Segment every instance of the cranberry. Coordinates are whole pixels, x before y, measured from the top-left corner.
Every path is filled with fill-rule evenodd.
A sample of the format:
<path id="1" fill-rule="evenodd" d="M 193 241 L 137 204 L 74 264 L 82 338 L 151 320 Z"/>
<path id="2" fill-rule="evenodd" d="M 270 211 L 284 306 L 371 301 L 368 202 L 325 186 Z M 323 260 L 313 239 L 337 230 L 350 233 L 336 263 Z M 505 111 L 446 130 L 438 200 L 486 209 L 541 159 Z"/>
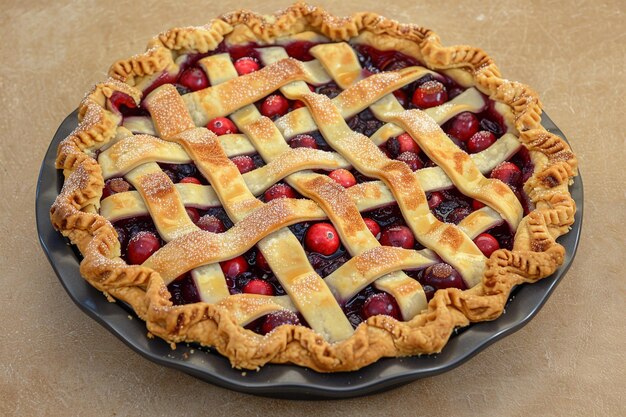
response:
<path id="1" fill-rule="evenodd" d="M 430 80 L 420 85 L 415 91 L 413 95 L 412 102 L 416 107 L 423 108 L 428 108 L 437 106 L 445 103 L 448 99 L 446 88 L 440 81 Z"/>
<path id="2" fill-rule="evenodd" d="M 137 107 L 137 105 L 132 97 L 124 93 L 118 91 L 114 91 L 111 95 L 109 99 L 111 106 L 121 112 L 122 105 L 127 108 L 132 109 Z"/>
<path id="3" fill-rule="evenodd" d="M 264 192 L 264 197 L 266 202 L 270 201 L 277 198 L 296 198 L 296 194 L 294 190 L 289 186 L 285 184 L 280 183 L 274 185 Z"/>
<path id="4" fill-rule="evenodd" d="M 147 232 L 139 232 L 130 239 L 127 249 L 128 263 L 138 265 L 144 263 L 149 257 L 161 247 L 159 239 L 153 233 Z"/>
<path id="5" fill-rule="evenodd" d="M 236 165 L 238 169 L 241 174 L 252 171 L 256 168 L 256 166 L 253 160 L 250 156 L 237 156 L 233 158 L 232 157 L 232 162 Z"/>
<path id="6" fill-rule="evenodd" d="M 479 122 L 476 116 L 469 112 L 463 112 L 458 115 L 454 117 L 448 126 L 446 133 L 447 133 L 464 142 L 470 139 L 474 134 L 478 132 L 479 126 Z"/>
<path id="7" fill-rule="evenodd" d="M 472 209 L 475 211 L 480 209 L 486 206 L 485 205 L 485 204 L 477 200 L 472 200 Z"/>
<path id="8" fill-rule="evenodd" d="M 393 93 L 396 98 L 402 107 L 407 108 L 408 104 L 408 100 L 407 96 L 405 92 L 401 90 L 397 90 L 393 92 Z"/>
<path id="9" fill-rule="evenodd" d="M 466 217 L 470 214 L 471 214 L 471 210 L 467 207 L 458 207 L 451 211 L 447 216 L 446 220 L 450 223 L 458 224 Z"/>
<path id="10" fill-rule="evenodd" d="M 411 230 L 406 226 L 394 226 L 384 231 L 381 236 L 380 241 L 381 245 L 387 246 L 400 247 L 407 249 L 413 248 L 415 241 L 414 236 Z"/>
<path id="11" fill-rule="evenodd" d="M 229 277 L 233 278 L 242 273 L 248 271 L 249 266 L 244 256 L 239 256 L 234 258 L 220 263 L 221 268 L 225 275 Z"/>
<path id="12" fill-rule="evenodd" d="M 300 321 L 297 315 L 290 311 L 282 310 L 277 312 L 267 315 L 264 320 L 261 326 L 261 330 L 262 334 L 266 334 L 271 332 L 276 328 L 283 325 L 299 325 Z"/>
<path id="13" fill-rule="evenodd" d="M 273 286 L 268 282 L 264 280 L 256 278 L 258 279 L 251 279 L 242 289 L 244 293 L 253 294 L 258 294 L 262 295 L 273 296 L 275 292 Z"/>
<path id="14" fill-rule="evenodd" d="M 300 100 L 294 100 L 292 104 L 292 110 L 294 110 L 307 106 Z"/>
<path id="15" fill-rule="evenodd" d="M 199 220 L 200 218 L 200 216 L 197 209 L 195 208 L 190 207 L 186 207 L 185 209 L 189 217 L 195 225 Z"/>
<path id="16" fill-rule="evenodd" d="M 266 272 L 270 272 L 272 270 L 271 269 L 267 261 L 261 251 L 257 251 L 256 254 L 256 259 L 255 263 L 258 268 Z"/>
<path id="17" fill-rule="evenodd" d="M 395 138 L 398 142 L 399 148 L 400 146 L 398 153 L 411 152 L 416 154 L 420 153 L 420 149 L 418 145 L 408 133 L 404 133 L 399 136 Z"/>
<path id="18" fill-rule="evenodd" d="M 289 146 L 292 148 L 307 148 L 318 149 L 318 146 L 314 137 L 304 134 L 302 135 L 298 135 L 289 141 Z"/>
<path id="19" fill-rule="evenodd" d="M 453 267 L 446 263 L 438 263 L 428 267 L 424 272 L 422 276 L 422 284 L 429 285 L 436 289 L 450 288 L 450 287 L 462 289 L 466 288 L 465 284 L 461 276 Z"/>
<path id="20" fill-rule="evenodd" d="M 381 236 L 381 228 L 379 224 L 374 220 L 370 218 L 364 218 L 363 220 L 370 231 L 374 236 L 378 240 Z"/>
<path id="21" fill-rule="evenodd" d="M 314 59 L 309 50 L 316 44 L 311 42 L 305 41 L 295 41 L 284 46 L 286 51 L 289 56 L 301 61 L 309 61 Z"/>
<path id="22" fill-rule="evenodd" d="M 201 181 L 198 179 L 194 177 L 184 177 L 178 182 L 181 183 L 188 183 L 193 184 L 202 185 Z"/>
<path id="23" fill-rule="evenodd" d="M 337 232 L 332 224 L 328 223 L 315 223 L 307 231 L 305 237 L 305 245 L 310 251 L 319 253 L 327 256 L 336 252 L 340 245 L 340 240 Z"/>
<path id="24" fill-rule="evenodd" d="M 197 67 L 190 67 L 183 71 L 179 78 L 178 83 L 192 91 L 200 90 L 209 87 L 209 82 L 207 77 L 203 70 Z"/>
<path id="25" fill-rule="evenodd" d="M 234 62 L 234 66 L 237 72 L 240 76 L 254 72 L 259 70 L 260 66 L 258 62 L 255 58 L 249 57 L 243 57 Z"/>
<path id="26" fill-rule="evenodd" d="M 387 293 L 378 293 L 371 296 L 366 300 L 363 306 L 362 313 L 363 317 L 366 319 L 373 316 L 380 315 L 387 315 L 399 320 L 401 319 L 401 315 L 399 307 L 394 297 Z"/>
<path id="27" fill-rule="evenodd" d="M 474 242 L 476 245 L 486 257 L 490 257 L 492 253 L 500 248 L 498 241 L 490 234 L 486 233 L 482 233 L 475 238 Z"/>
<path id="28" fill-rule="evenodd" d="M 419 155 L 420 150 L 418 145 L 408 133 L 404 133 L 396 137 L 392 138 L 387 141 L 386 146 L 390 153 L 395 157 L 405 152 L 411 152 Z"/>
<path id="29" fill-rule="evenodd" d="M 404 152 L 397 157 L 397 160 L 401 161 L 408 165 L 412 171 L 417 171 L 423 167 L 423 163 L 415 153 L 411 152 Z"/>
<path id="30" fill-rule="evenodd" d="M 430 209 L 433 209 L 437 207 L 444 201 L 444 197 L 442 193 L 438 192 L 432 192 L 428 198 L 428 204 Z"/>
<path id="31" fill-rule="evenodd" d="M 503 162 L 494 168 L 494 169 L 491 173 L 491 178 L 495 178 L 500 180 L 506 184 L 512 187 L 517 187 L 520 185 L 522 178 L 522 173 L 520 169 L 514 164 L 510 162 Z"/>
<path id="32" fill-rule="evenodd" d="M 263 115 L 267 117 L 272 118 L 283 116 L 289 109 L 289 102 L 283 96 L 279 95 L 271 95 L 265 99 L 261 105 L 261 109 L 260 110 Z"/>
<path id="33" fill-rule="evenodd" d="M 356 180 L 353 174 L 349 171 L 345 169 L 336 169 L 329 173 L 329 177 L 336 181 L 339 184 L 345 188 L 349 188 L 356 185 Z"/>
<path id="34" fill-rule="evenodd" d="M 467 143 L 467 148 L 469 153 L 477 153 L 482 151 L 486 149 L 496 142 L 496 138 L 492 132 L 486 131 L 479 131 L 470 138 Z"/>
<path id="35" fill-rule="evenodd" d="M 212 215 L 206 214 L 199 219 L 196 223 L 199 228 L 205 231 L 215 233 L 222 233 L 226 230 L 223 222 L 218 218 Z"/>
<path id="36" fill-rule="evenodd" d="M 206 127 L 217 135 L 219 136 L 227 134 L 231 134 L 240 133 L 235 125 L 230 119 L 223 117 L 218 117 L 210 121 L 209 121 Z"/>
<path id="37" fill-rule="evenodd" d="M 255 50 L 256 45 L 251 43 L 241 45 L 233 45 L 229 47 L 227 52 L 230 54 L 232 60 L 235 61 L 243 57 L 255 56 L 258 54 Z"/>
<path id="38" fill-rule="evenodd" d="M 122 178 L 113 178 L 106 181 L 105 185 L 102 192 L 102 199 L 114 194 L 129 191 L 131 185 Z"/>

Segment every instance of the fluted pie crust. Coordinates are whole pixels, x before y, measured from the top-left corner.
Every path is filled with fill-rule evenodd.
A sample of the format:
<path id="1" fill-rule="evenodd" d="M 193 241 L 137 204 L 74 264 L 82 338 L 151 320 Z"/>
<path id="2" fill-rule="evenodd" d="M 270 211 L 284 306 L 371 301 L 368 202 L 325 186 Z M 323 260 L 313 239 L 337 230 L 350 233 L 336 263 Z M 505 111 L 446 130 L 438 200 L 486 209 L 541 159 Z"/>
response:
<path id="1" fill-rule="evenodd" d="M 292 363 L 324 372 L 357 370 L 382 358 L 441 352 L 455 328 L 500 317 L 513 287 L 549 276 L 564 262 L 565 249 L 554 240 L 567 232 L 574 221 L 576 207 L 567 187 L 577 173 L 577 161 L 566 142 L 541 127 L 541 105 L 537 94 L 527 86 L 501 78 L 499 69 L 482 50 L 468 46 L 443 47 L 434 32 L 367 12 L 340 19 L 317 7 L 297 4 L 273 16 L 261 16 L 245 10 L 227 14 L 200 27 L 174 28 L 151 39 L 146 52 L 113 64 L 107 80 L 95 86 L 79 106 L 79 126 L 59 145 L 56 166 L 65 172 L 65 185 L 51 209 L 52 224 L 82 252 L 81 273 L 90 284 L 110 297 L 128 303 L 146 324 L 150 333 L 172 343 L 194 342 L 217 349 L 237 368 L 256 369 L 267 363 Z M 382 118 L 423 141 L 440 169 L 423 180 L 419 172 L 409 176 L 402 163 L 387 163 L 369 149 L 376 141 L 345 129 L 345 114 L 355 114 L 351 107 L 369 107 L 404 79 L 416 79 L 421 75 L 411 68 L 360 80 L 358 73 L 342 72 L 342 78 L 334 79 L 346 93 L 333 100 L 300 89 L 303 80 L 328 75 L 293 59 L 269 56 L 262 57 L 272 69 L 230 81 L 222 67 L 207 69 L 212 76 L 224 78 L 211 88 L 181 97 L 171 85 L 157 88 L 145 100 L 161 140 L 149 135 L 131 136 L 121 125 L 122 117 L 110 108 L 109 99 L 117 90 L 140 102 L 142 89 L 165 71 L 177 71 L 176 58 L 185 53 L 205 53 L 213 50 L 224 40 L 231 44 L 284 44 L 287 39 L 323 39 L 343 46 L 349 41 L 406 54 L 480 92 L 507 108 L 509 131 L 528 149 L 535 171 L 523 188 L 536 208 L 523 218 L 513 194 L 498 181 L 484 178 L 481 173 L 494 168 L 466 155 L 452 161 L 444 155 L 439 162 L 434 155 L 454 152 L 427 112 L 379 110 Z M 403 312 L 418 308 L 406 322 L 382 315 L 367 319 L 353 331 L 331 316 L 341 309 L 334 307 L 312 327 L 284 325 L 263 336 L 241 327 L 246 316 L 283 309 L 316 309 L 333 296 L 316 274 L 298 277 L 287 291 L 296 294 L 309 290 L 314 295 L 297 298 L 252 296 L 216 297 L 215 301 L 173 306 L 166 284 L 193 268 L 212 268 L 216 262 L 237 256 L 261 241 L 266 241 L 265 256 L 290 238 L 275 236 L 294 222 L 328 218 L 353 235 L 346 244 L 355 257 L 343 266 L 354 276 L 373 274 L 403 281 L 401 270 L 434 261 L 428 253 L 380 246 L 362 233 L 360 213 L 375 193 L 378 202 L 397 198 L 402 208 L 414 214 L 413 231 L 427 228 L 422 189 L 428 190 L 428 181 L 448 181 L 449 176 L 458 188 L 485 190 L 476 196 L 490 207 L 456 227 L 437 223 L 438 231 L 424 235 L 436 245 L 450 245 L 438 254 L 474 279 L 472 288 L 438 290 L 427 305 L 402 304 Z M 104 215 L 114 210 L 109 202 L 100 204 L 105 178 L 131 170 L 130 180 L 139 192 L 109 199 L 137 211 L 184 213 L 183 202 L 206 197 L 232 201 L 225 208 L 236 226 L 221 235 L 203 232 L 183 218 L 176 225 L 154 222 L 168 244 L 142 265 L 125 264 L 116 232 Z M 250 90 L 249 104 L 277 90 L 305 102 L 303 130 L 313 121 L 323 134 L 325 129 L 338 140 L 330 145 L 339 153 L 289 148 L 284 141 L 272 142 L 272 138 L 296 134 L 288 113 L 282 124 L 256 115 L 236 100 L 214 103 L 234 88 Z M 215 135 L 200 127 L 210 118 L 226 114 L 237 120 L 254 145 L 265 142 L 268 162 L 262 175 L 240 175 Z M 172 185 L 146 156 L 151 152 L 164 152 L 183 159 L 191 156 L 214 189 L 200 196 L 191 185 Z M 489 222 L 489 216 L 498 216 L 517 226 L 513 250 L 498 249 L 487 259 L 471 245 L 472 223 Z M 345 190 L 323 176 L 307 170 L 320 166 L 331 169 L 348 165 L 374 172 L 385 182 L 367 183 Z M 306 200 L 281 199 L 265 204 L 253 197 L 267 188 L 262 179 L 289 177 Z M 350 294 L 352 290 L 330 274 L 327 285 L 337 294 Z M 317 65 L 333 75 L 332 58 L 320 52 Z M 142 154 L 124 152 L 129 137 L 146 151 Z M 417 299 L 422 296 L 418 286 L 403 289 Z M 284 152 L 291 152 L 285 163 L 271 162 Z M 211 178 L 217 172 L 226 182 Z M 106 147 L 97 159 L 95 151 Z"/>

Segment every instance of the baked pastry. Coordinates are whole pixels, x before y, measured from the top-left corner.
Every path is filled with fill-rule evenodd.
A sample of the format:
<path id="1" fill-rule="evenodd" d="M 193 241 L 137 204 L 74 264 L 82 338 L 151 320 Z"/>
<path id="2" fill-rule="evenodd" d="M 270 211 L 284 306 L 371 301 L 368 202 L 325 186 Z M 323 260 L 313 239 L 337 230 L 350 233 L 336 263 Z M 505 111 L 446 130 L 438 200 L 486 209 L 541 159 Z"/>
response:
<path id="1" fill-rule="evenodd" d="M 268 18 L 244 10 L 227 14 L 201 27 L 174 28 L 151 39 L 146 52 L 113 64 L 107 80 L 95 86 L 79 106 L 79 127 L 59 145 L 56 165 L 65 173 L 65 183 L 51 210 L 51 221 L 84 255 L 79 268 L 88 282 L 111 298 L 127 302 L 146 323 L 150 333 L 172 343 L 193 342 L 212 347 L 229 358 L 235 368 L 257 369 L 267 363 L 292 363 L 325 372 L 355 370 L 384 357 L 427 354 L 441 351 L 456 328 L 501 316 L 512 287 L 549 276 L 562 264 L 565 251 L 554 239 L 569 231 L 576 208 L 568 190 L 578 164 L 567 143 L 540 126 L 541 107 L 537 94 L 527 86 L 501 78 L 498 68 L 482 50 L 467 46 L 444 47 L 432 31 L 412 25 L 401 24 L 372 13 L 358 13 L 348 18 L 337 18 L 317 7 L 298 4 Z"/>

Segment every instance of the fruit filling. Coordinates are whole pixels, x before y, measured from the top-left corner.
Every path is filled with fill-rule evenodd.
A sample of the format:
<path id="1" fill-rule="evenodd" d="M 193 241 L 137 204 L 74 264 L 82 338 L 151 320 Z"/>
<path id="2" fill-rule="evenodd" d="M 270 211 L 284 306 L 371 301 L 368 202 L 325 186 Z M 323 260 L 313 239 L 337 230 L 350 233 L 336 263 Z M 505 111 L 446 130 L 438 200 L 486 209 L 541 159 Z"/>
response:
<path id="1" fill-rule="evenodd" d="M 238 75 L 249 74 L 263 68 L 255 44 L 227 48 L 222 44 L 215 52 L 187 56 L 181 63 L 179 74 L 166 73 L 156 79 L 146 90 L 144 96 L 159 85 L 172 82 L 181 94 L 210 87 L 210 83 L 198 60 L 211 54 L 229 52 Z M 482 152 L 494 144 L 507 130 L 502 117 L 495 109 L 492 102 L 485 98 L 488 103 L 480 113 L 462 112 L 444 123 L 441 128 L 459 147 L 470 154 Z M 230 294 L 248 293 L 274 296 L 284 295 L 285 291 L 261 253 L 255 246 L 244 254 L 220 263 Z M 300 241 L 312 266 L 323 279 L 350 259 L 333 224 L 328 221 L 297 223 L 289 228 Z M 395 97 L 407 109 L 426 109 L 446 103 L 466 90 L 450 78 L 440 74 L 429 74 L 394 92 Z M 122 249 L 122 257 L 130 264 L 141 264 L 164 244 L 150 218 L 146 216 L 120 220 L 114 223 Z M 405 222 L 398 206 L 393 204 L 362 213 L 368 228 L 381 245 L 418 250 L 424 249 Z M 384 314 L 402 320 L 400 310 L 393 296 L 377 289 L 373 283 L 365 287 L 350 300 L 344 300 L 342 308 L 354 327 L 373 315 Z M 483 207 L 482 203 L 464 195 L 455 188 L 426 192 L 430 210 L 440 221 L 457 224 L 473 212 Z M 521 185 L 532 175 L 533 166 L 526 148 L 522 148 L 516 155 L 499 165 L 486 176 L 498 179 L 510 187 L 518 197 L 527 215 L 531 207 Z M 421 64 L 414 59 L 396 51 L 379 51 L 369 46 L 354 45 L 365 76 Z M 404 162 L 413 172 L 435 165 L 408 133 L 401 133 L 380 145 L 381 151 L 389 158 Z M 448 264 L 441 262 L 424 269 L 404 271 L 422 284 L 429 300 L 437 289 L 452 288 L 466 289 L 466 285 L 458 272 Z M 202 209 L 187 207 L 189 218 L 201 229 L 213 233 L 224 233 L 233 224 L 222 208 Z M 487 257 L 500 248 L 511 249 L 514 236 L 505 223 L 478 235 L 473 241 Z M 302 102 L 287 99 L 278 91 L 255 104 L 261 114 L 274 120 L 303 106 Z M 259 318 L 246 327 L 263 335 L 283 324 L 307 324 L 301 315 L 287 311 L 281 311 Z M 160 167 L 174 183 L 209 184 L 194 164 L 175 164 L 159 163 Z M 189 272 L 168 285 L 174 305 L 198 302 L 201 298 Z M 350 128 L 371 137 L 384 123 L 377 119 L 368 108 L 346 121 Z M 347 189 L 361 183 L 374 180 L 353 169 L 317 170 Z M 111 106 L 125 117 L 149 115 L 142 105 L 137 106 L 129 96 L 115 92 L 110 99 Z M 333 151 L 317 130 L 291 138 L 288 143 L 291 148 L 308 148 Z M 266 190 L 259 198 L 266 202 L 280 198 L 301 198 L 297 191 L 283 181 Z M 231 160 L 243 175 L 266 164 L 259 154 L 233 156 Z M 219 136 L 240 133 L 237 127 L 228 117 L 217 117 L 205 126 Z M 291 57 L 304 61 L 313 59 L 309 51 L 314 43 L 298 41 L 285 45 L 286 51 Z M 124 178 L 112 178 L 105 182 L 102 198 L 134 189 Z M 309 86 L 312 91 L 334 98 L 343 91 L 333 82 L 318 86 Z"/>

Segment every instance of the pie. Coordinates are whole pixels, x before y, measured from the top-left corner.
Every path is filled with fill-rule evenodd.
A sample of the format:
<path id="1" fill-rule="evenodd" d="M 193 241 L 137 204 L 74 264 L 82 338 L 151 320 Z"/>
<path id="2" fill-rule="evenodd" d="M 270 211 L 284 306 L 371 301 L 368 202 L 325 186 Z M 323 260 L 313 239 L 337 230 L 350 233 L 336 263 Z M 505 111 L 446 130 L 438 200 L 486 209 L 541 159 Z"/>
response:
<path id="1" fill-rule="evenodd" d="M 173 344 L 184 342 L 213 347 L 237 368 L 257 369 L 267 363 L 291 363 L 325 372 L 356 370 L 383 358 L 439 353 L 457 328 L 500 317 L 513 287 L 549 276 L 564 262 L 565 249 L 555 241 L 572 227 L 576 208 L 568 188 L 577 172 L 577 161 L 567 143 L 541 126 L 541 105 L 537 94 L 526 85 L 503 79 L 489 55 L 471 46 L 444 47 L 434 32 L 365 12 L 343 18 L 332 16 L 322 9 L 299 3 L 271 17 L 244 11 L 229 13 L 201 27 L 174 28 L 150 40 L 146 52 L 112 64 L 108 79 L 92 88 L 79 106 L 79 126 L 59 146 L 55 165 L 64 172 L 64 185 L 51 209 L 51 222 L 83 254 L 79 269 L 86 280 L 112 300 L 126 302 L 147 325 L 148 332 Z"/>

